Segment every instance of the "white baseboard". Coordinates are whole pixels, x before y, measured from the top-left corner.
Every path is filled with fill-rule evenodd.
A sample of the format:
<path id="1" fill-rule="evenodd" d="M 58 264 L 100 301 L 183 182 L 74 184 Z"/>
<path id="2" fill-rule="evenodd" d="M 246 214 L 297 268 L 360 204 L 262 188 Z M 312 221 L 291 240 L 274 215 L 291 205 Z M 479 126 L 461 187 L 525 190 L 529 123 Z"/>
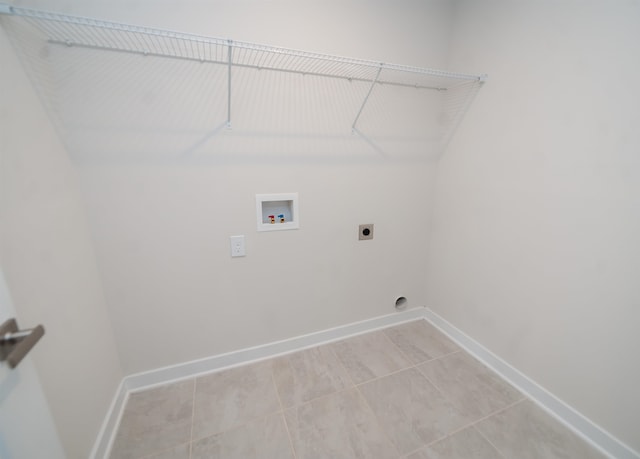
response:
<path id="1" fill-rule="evenodd" d="M 132 392 L 185 379 L 206 373 L 245 364 L 286 354 L 364 333 L 374 330 L 413 320 L 424 318 L 424 308 L 421 307 L 374 318 L 296 337 L 227 353 L 136 374 L 125 377 L 125 384 L 127 391 Z"/>
<path id="2" fill-rule="evenodd" d="M 266 359 L 339 340 L 360 334 L 418 319 L 425 319 L 439 329 L 477 359 L 490 368 L 534 401 L 564 424 L 604 453 L 615 459 L 640 459 L 639 454 L 585 417 L 532 380 L 434 312 L 427 308 L 415 308 L 404 311 L 275 342 L 131 375 L 124 378 L 115 395 L 91 454 L 92 459 L 107 458 L 129 393 L 197 376 L 203 374 Z"/>
<path id="3" fill-rule="evenodd" d="M 418 319 L 424 319 L 424 308 L 420 307 L 341 326 L 284 340 L 192 361 L 169 366 L 131 375 L 124 378 L 115 395 L 91 454 L 90 459 L 100 459 L 108 457 L 127 397 L 129 393 L 190 378 L 203 374 L 266 359 L 335 341 L 379 329 Z"/>
<path id="4" fill-rule="evenodd" d="M 477 359 L 490 368 L 560 421 L 599 450 L 613 458 L 620 459 L 640 459 L 640 454 L 632 449 L 568 405 L 512 366 L 431 310 L 424 308 L 425 319 L 439 329 Z"/>
<path id="5" fill-rule="evenodd" d="M 120 382 L 104 420 L 93 448 L 89 457 L 90 459 L 107 458 L 110 451 L 115 434 L 120 423 L 122 412 L 128 397 L 128 392 L 125 386 L 125 378 Z"/>

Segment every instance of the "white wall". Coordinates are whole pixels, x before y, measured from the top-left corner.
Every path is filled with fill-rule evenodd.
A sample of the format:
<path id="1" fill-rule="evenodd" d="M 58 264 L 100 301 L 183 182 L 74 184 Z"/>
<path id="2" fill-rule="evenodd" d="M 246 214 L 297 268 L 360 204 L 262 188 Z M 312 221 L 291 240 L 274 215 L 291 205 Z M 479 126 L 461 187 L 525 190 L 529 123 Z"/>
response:
<path id="1" fill-rule="evenodd" d="M 631 447 L 640 452 L 640 365 L 637 353 L 640 348 L 640 284 L 637 277 L 640 270 L 640 131 L 637 126 L 640 115 L 640 1 L 543 2 L 475 1 L 461 1 L 457 10 L 449 67 L 489 73 L 489 79 L 439 165 L 428 281 L 428 303 L 435 311 Z"/>
<path id="2" fill-rule="evenodd" d="M 120 374 L 112 349 L 117 347 L 124 374 L 216 354 L 393 312 L 394 298 L 404 294 L 413 306 L 427 305 L 636 450 L 640 376 L 636 357 L 639 291 L 633 276 L 640 266 L 636 235 L 639 229 L 638 119 L 638 2 L 371 1 L 91 1 L 33 0 L 22 4 L 83 15 L 341 55 L 472 72 L 487 72 L 490 76 L 439 166 L 434 219 L 430 218 L 435 170 L 433 162 L 331 152 L 326 157 L 303 154 L 313 145 L 302 145 L 300 157 L 276 154 L 221 155 L 212 161 L 140 160 L 116 154 L 114 161 L 94 161 L 90 153 L 71 166 L 13 62 L 4 78 L 19 81 L 23 89 L 2 106 L 22 108 L 11 112 L 12 161 L 34 161 L 8 174 L 12 181 L 2 216 L 12 214 L 9 237 L 3 234 L 3 265 L 17 305 L 40 304 L 33 312 L 24 305 L 24 320 L 73 323 L 73 332 L 81 334 L 88 323 L 92 332 L 86 355 L 105 355 L 110 379 L 93 383 L 111 387 Z M 255 232 L 254 193 L 300 192 L 301 230 L 277 233 Z M 57 392 L 65 374 L 44 375 L 53 360 L 36 356 L 54 412 L 61 413 L 64 397 Z M 74 292 L 65 315 L 43 317 L 43 298 Z M 110 316 L 104 313 L 80 199 L 84 201 Z M 248 257 L 230 259 L 228 236 L 246 234 Z M 375 240 L 364 244 L 355 241 L 357 223 L 376 223 Z M 61 252 L 73 254 L 74 265 L 48 278 Z M 74 407 L 87 410 L 86 420 L 105 407 L 106 398 Z M 87 423 L 78 443 L 92 441 L 96 424 Z M 14 250 L 27 239 L 33 245 L 22 262 Z M 68 280 L 84 274 L 80 295 Z M 77 411 L 71 421 L 60 421 L 65 429 L 82 417 Z M 109 337 L 108 318 L 112 320 L 117 344 Z M 34 201 L 34 214 L 24 215 L 23 210 Z M 75 189 L 75 172 L 80 176 L 80 197 Z M 47 132 L 38 138 L 24 133 Z M 47 288 L 33 291 L 34 282 Z"/>
<path id="3" fill-rule="evenodd" d="M 77 156 L 77 166 L 123 371 L 128 374 L 260 344 L 394 312 L 395 298 L 406 295 L 411 306 L 425 305 L 424 278 L 434 167 L 433 158 L 382 157 L 373 151 L 363 155 L 349 150 L 320 152 L 313 140 L 297 143 L 301 155 L 245 150 L 238 157 L 223 152 L 209 161 L 195 162 L 178 158 L 128 157 L 115 150 L 113 158 L 94 158 L 91 150 Z M 452 9 L 448 1 L 303 1 L 281 0 L 272 2 L 249 1 L 133 2 L 41 1 L 27 4 L 52 10 L 306 50 L 421 66 L 444 67 Z M 256 233 L 255 193 L 299 192 L 301 227 L 298 231 Z M 248 256 L 236 260 L 229 257 L 229 235 L 246 234 Z M 357 224 L 375 223 L 374 241 L 357 242 Z"/>
<path id="4" fill-rule="evenodd" d="M 83 458 L 88 456 L 115 391 L 123 375 L 118 358 L 85 212 L 79 190 L 78 176 L 22 70 L 2 29 L 0 35 L 0 85 L 3 89 L 0 93 L 0 260 L 15 307 L 19 326 L 26 328 L 42 323 L 47 332 L 30 354 L 41 379 L 43 388 L 68 458 Z"/>

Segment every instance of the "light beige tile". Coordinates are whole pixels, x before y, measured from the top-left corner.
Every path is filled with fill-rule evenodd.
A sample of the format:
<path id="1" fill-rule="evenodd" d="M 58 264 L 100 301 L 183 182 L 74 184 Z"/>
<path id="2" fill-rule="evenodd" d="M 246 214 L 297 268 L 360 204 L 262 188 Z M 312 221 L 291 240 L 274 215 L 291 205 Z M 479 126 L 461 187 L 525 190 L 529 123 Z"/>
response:
<path id="1" fill-rule="evenodd" d="M 588 459 L 604 459 L 604 456 L 532 402 L 525 400 L 478 423 L 474 426 L 507 458 L 516 457 L 522 459 L 536 458 L 553 459 L 569 459 L 573 458 Z"/>
<path id="2" fill-rule="evenodd" d="M 228 431 L 193 442 L 191 459 L 290 459 L 294 458 L 291 444 L 282 414 L 278 413 L 254 420 Z"/>
<path id="3" fill-rule="evenodd" d="M 479 419 L 524 398 L 524 396 L 493 372 L 467 354 L 461 351 L 425 363 L 417 367 L 459 410 L 471 416 L 475 419 Z"/>
<path id="4" fill-rule="evenodd" d="M 125 407 L 120 425 L 114 441 L 111 457 L 115 459 L 138 458 L 161 452 L 179 445 L 188 443 L 190 438 L 193 403 L 194 380 L 181 382 L 131 394 Z"/>
<path id="5" fill-rule="evenodd" d="M 190 443 L 186 443 L 155 454 L 148 456 L 146 456 L 142 459 L 190 459 Z"/>
<path id="6" fill-rule="evenodd" d="M 419 364 L 447 354 L 460 349 L 457 345 L 434 327 L 424 320 L 419 320 L 403 324 L 385 329 L 384 332 L 402 351 L 407 358 L 414 364 Z"/>
<path id="7" fill-rule="evenodd" d="M 353 388 L 320 398 L 285 411 L 285 415 L 295 450 L 297 459 L 318 459 L 322 458 L 341 459 L 370 459 L 391 459 L 398 457 L 398 453 L 381 429 L 375 418 L 356 389 Z"/>
<path id="8" fill-rule="evenodd" d="M 346 372 L 328 346 L 320 346 L 275 359 L 273 363 L 274 379 L 284 407 L 290 407 L 313 399 L 322 396 L 337 392 L 353 385 Z"/>
<path id="9" fill-rule="evenodd" d="M 331 347 L 338 358 L 353 380 L 357 384 L 379 377 L 384 376 L 412 365 L 382 331 L 375 331 L 332 344 Z"/>
<path id="10" fill-rule="evenodd" d="M 480 434 L 472 427 L 468 427 L 446 438 L 420 450 L 405 459 L 504 459 L 497 450 Z"/>
<path id="11" fill-rule="evenodd" d="M 273 381 L 269 361 L 235 368 L 196 378 L 193 438 L 195 440 L 228 430 L 245 423 L 252 419 L 274 413 L 281 409 Z"/>
<path id="12" fill-rule="evenodd" d="M 382 426 L 402 454 L 407 454 L 443 437 L 467 424 L 469 421 L 449 402 L 439 392 L 415 367 L 364 384 L 358 387 L 373 410 Z"/>

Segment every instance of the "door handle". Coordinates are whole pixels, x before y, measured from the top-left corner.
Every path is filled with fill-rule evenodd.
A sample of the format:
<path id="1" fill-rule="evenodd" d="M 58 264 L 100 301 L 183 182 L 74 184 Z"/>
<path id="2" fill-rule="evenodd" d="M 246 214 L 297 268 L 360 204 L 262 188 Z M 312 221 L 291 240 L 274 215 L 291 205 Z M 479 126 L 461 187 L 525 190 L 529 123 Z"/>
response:
<path id="1" fill-rule="evenodd" d="M 0 327 L 0 361 L 6 361 L 11 369 L 15 368 L 29 351 L 30 351 L 45 333 L 44 327 L 39 325 L 31 329 L 19 330 L 16 320 L 12 318 L 4 322 Z"/>

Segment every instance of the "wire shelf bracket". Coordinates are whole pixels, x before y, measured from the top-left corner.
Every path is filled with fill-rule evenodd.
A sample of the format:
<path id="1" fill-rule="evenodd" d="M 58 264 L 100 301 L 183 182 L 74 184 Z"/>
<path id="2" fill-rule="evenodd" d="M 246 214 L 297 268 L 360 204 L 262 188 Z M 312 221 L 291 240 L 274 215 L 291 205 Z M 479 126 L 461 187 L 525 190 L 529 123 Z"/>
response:
<path id="1" fill-rule="evenodd" d="M 359 110 L 352 125 L 352 131 L 353 133 L 357 132 L 356 125 L 369 98 L 379 78 L 383 68 L 384 63 L 381 63 L 379 68 L 372 82 Z"/>
<path id="2" fill-rule="evenodd" d="M 231 129 L 231 93 L 232 77 L 233 55 L 233 41 L 228 39 L 228 83 L 227 114 L 227 120 L 226 125 L 227 129 Z"/>

